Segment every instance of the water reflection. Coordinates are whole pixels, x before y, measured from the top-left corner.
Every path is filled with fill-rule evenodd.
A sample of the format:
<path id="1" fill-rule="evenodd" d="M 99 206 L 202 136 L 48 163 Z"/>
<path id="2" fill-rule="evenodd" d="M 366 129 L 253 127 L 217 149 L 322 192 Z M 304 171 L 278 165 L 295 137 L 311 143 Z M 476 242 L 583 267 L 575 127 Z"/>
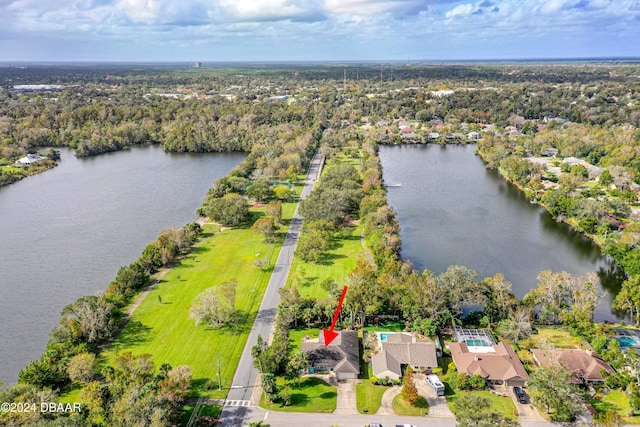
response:
<path id="1" fill-rule="evenodd" d="M 617 293 L 625 276 L 623 271 L 590 240 L 566 224 L 557 222 L 541 207 L 531 203 L 522 192 L 502 178 L 497 171 L 486 169 L 480 159 L 475 155 L 473 146 L 382 146 L 380 152 L 386 182 L 403 184 L 398 188 L 389 188 L 389 202 L 396 209 L 400 223 L 404 257 L 410 259 L 418 269 L 428 268 L 438 273 L 455 264 L 465 265 L 475 270 L 481 278 L 501 272 L 513 283 L 514 292 L 520 298 L 537 284 L 536 276 L 543 270 L 566 271 L 573 275 L 595 272 L 599 275 L 603 291 L 607 294 L 597 309 L 596 316 L 599 320 L 615 320 L 617 316 L 610 307 L 612 295 Z"/>

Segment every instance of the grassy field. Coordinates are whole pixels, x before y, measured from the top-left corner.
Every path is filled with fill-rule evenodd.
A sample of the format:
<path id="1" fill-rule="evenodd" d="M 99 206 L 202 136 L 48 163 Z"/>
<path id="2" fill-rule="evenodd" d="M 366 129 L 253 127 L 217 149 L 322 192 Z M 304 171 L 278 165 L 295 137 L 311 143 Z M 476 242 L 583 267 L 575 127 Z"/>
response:
<path id="1" fill-rule="evenodd" d="M 324 261 L 317 264 L 306 262 L 298 258 L 294 258 L 289 276 L 287 282 L 287 286 L 291 286 L 295 283 L 302 297 L 308 297 L 320 300 L 328 299 L 328 294 L 320 285 L 325 279 L 332 279 L 338 282 L 340 286 L 344 286 L 347 277 L 349 273 L 354 267 L 358 254 L 363 251 L 360 238 L 361 234 L 361 226 L 355 227 L 349 227 L 351 231 L 350 235 L 345 238 L 336 238 L 332 243 L 332 247 L 327 253 Z"/>
<path id="2" fill-rule="evenodd" d="M 297 285 L 300 295 L 318 300 L 324 300 L 328 298 L 328 294 L 320 285 L 325 279 L 333 279 L 343 286 L 348 275 L 354 266 L 358 256 L 363 250 L 361 240 L 362 228 L 358 225 L 350 227 L 351 233 L 345 237 L 335 238 L 323 261 L 317 264 L 305 262 L 298 258 L 294 258 L 287 282 L 287 286 Z M 360 159 L 347 156 L 343 153 L 339 153 L 336 157 L 329 158 L 323 170 L 323 174 L 332 167 L 339 164 L 350 164 L 359 169 Z M 320 186 L 322 178 L 322 174 L 319 182 Z"/>
<path id="3" fill-rule="evenodd" d="M 290 383 L 291 391 L 291 405 L 287 406 L 283 406 L 278 403 L 266 403 L 264 392 L 261 401 L 261 406 L 266 409 L 287 412 L 313 412 L 328 413 L 332 412 L 336 409 L 337 399 L 337 392 L 335 387 L 318 378 L 310 377 L 302 378 L 301 384 L 299 387 L 294 383 Z M 284 378 L 278 377 L 277 383 L 280 388 L 286 385 Z"/>
<path id="4" fill-rule="evenodd" d="M 491 402 L 491 408 L 501 413 L 506 417 L 513 419 L 517 419 L 517 410 L 514 403 L 510 397 L 506 396 L 499 396 L 489 391 L 471 391 L 467 392 L 458 392 L 452 395 L 447 395 L 446 397 L 449 408 L 453 410 L 453 402 L 460 397 L 467 394 L 474 394 L 489 399 Z"/>
<path id="5" fill-rule="evenodd" d="M 100 364 L 111 361 L 118 353 L 129 350 L 136 354 L 150 353 L 158 368 L 164 362 L 173 366 L 190 365 L 193 375 L 191 395 L 202 395 L 220 398 L 224 397 L 231 382 L 242 351 L 271 273 L 260 270 L 253 265 L 256 259 L 269 256 L 271 264 L 275 263 L 283 235 L 276 244 L 267 245 L 262 235 L 252 233 L 247 229 L 230 229 L 221 232 L 205 241 L 170 271 L 154 288 L 136 310 L 126 327 L 116 339 L 101 355 Z M 207 289 L 237 278 L 236 305 L 240 320 L 237 326 L 217 328 L 202 324 L 196 327 L 195 321 L 189 318 L 189 309 L 197 295 Z M 217 354 L 221 354 L 222 391 L 217 391 Z M 283 218 L 290 218 L 294 205 L 290 204 L 283 209 Z M 207 384 L 214 386 L 212 391 L 207 390 Z"/>
<path id="6" fill-rule="evenodd" d="M 428 414 L 429 406 L 425 398 L 420 395 L 415 405 L 412 405 L 404 399 L 401 395 L 397 395 L 393 400 L 392 407 L 394 411 L 397 415 L 408 416 L 420 416 Z"/>

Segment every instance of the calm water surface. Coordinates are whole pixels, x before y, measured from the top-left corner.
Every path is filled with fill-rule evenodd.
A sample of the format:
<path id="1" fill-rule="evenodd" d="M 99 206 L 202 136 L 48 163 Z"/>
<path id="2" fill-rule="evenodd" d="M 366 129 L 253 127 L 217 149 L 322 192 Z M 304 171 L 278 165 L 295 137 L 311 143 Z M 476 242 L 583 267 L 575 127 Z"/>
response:
<path id="1" fill-rule="evenodd" d="M 7 385 L 14 383 L 20 370 L 44 351 L 49 333 L 57 323 L 63 307 L 82 296 L 105 291 L 110 281 L 114 279 L 119 267 L 135 261 L 147 243 L 155 239 L 161 229 L 173 226 L 179 227 L 195 218 L 195 212 L 213 181 L 223 176 L 246 156 L 239 153 L 207 154 L 169 154 L 154 146 L 103 155 L 87 159 L 76 159 L 70 149 L 62 150 L 62 160 L 58 167 L 0 189 L 0 337 L 0 380 Z"/>
<path id="2" fill-rule="evenodd" d="M 501 271 L 512 284 L 515 293 L 520 299 L 537 284 L 536 276 L 543 270 L 566 271 L 573 275 L 581 275 L 592 271 L 598 273 L 604 290 L 607 294 L 597 309 L 596 316 L 598 320 L 613 320 L 617 317 L 610 309 L 611 296 L 617 293 L 625 275 L 610 258 L 604 255 L 594 243 L 565 224 L 556 223 L 543 208 L 531 204 L 521 191 L 501 178 L 497 171 L 487 170 L 479 157 L 474 154 L 474 146 L 429 146 L 381 146 L 380 155 L 384 170 L 384 181 L 389 184 L 400 183 L 401 187 L 388 189 L 389 202 L 397 212 L 401 228 L 402 254 L 413 262 L 416 268 L 427 269 L 440 273 L 453 264 L 465 265 L 476 271 L 480 279 Z"/>

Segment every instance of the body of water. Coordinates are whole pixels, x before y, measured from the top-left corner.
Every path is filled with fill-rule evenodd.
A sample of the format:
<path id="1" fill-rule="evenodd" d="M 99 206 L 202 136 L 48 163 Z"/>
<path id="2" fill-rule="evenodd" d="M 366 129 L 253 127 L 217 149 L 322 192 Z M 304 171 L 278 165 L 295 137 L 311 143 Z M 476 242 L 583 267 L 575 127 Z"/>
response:
<path id="1" fill-rule="evenodd" d="M 39 358 L 46 346 L 50 332 L 56 326 L 63 307 L 82 296 L 104 292 L 120 267 L 136 260 L 146 245 L 155 239 L 162 228 L 178 227 L 195 219 L 195 212 L 213 181 L 226 175 L 246 155 L 239 153 L 200 154 L 166 154 L 158 145 L 81 159 L 75 158 L 71 149 L 61 149 L 62 159 L 58 167 L 0 189 L 0 380 L 8 385 L 16 382 L 18 373 L 30 360 Z"/>
<path id="2" fill-rule="evenodd" d="M 598 272 L 605 295 L 595 314 L 598 320 L 612 320 L 616 318 L 610 307 L 612 295 L 617 294 L 625 273 L 590 240 L 563 223 L 556 223 L 543 207 L 531 204 L 521 191 L 506 181 L 494 170 L 487 170 L 479 157 L 474 154 L 474 145 L 450 146 L 428 145 L 424 146 L 381 146 L 380 155 L 384 170 L 384 179 L 387 184 L 402 184 L 388 189 L 389 204 L 397 211 L 401 232 L 403 257 L 411 260 L 416 268 L 442 272 L 450 265 L 464 265 L 476 271 L 481 279 L 501 271 L 512 284 L 516 297 L 521 298 L 537 284 L 536 276 L 543 270 L 566 271 L 573 275 L 582 275 L 588 272 Z"/>

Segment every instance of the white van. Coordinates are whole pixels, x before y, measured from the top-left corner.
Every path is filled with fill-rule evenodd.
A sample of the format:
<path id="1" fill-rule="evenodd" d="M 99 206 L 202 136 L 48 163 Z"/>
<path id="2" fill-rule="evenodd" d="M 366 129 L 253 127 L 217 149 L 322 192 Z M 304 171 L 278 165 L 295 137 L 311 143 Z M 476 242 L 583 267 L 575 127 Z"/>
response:
<path id="1" fill-rule="evenodd" d="M 438 376 L 434 374 L 429 374 L 431 375 L 427 375 L 425 380 L 429 386 L 433 389 L 437 396 L 444 396 L 445 392 L 445 387 L 443 383 L 439 380 Z"/>

